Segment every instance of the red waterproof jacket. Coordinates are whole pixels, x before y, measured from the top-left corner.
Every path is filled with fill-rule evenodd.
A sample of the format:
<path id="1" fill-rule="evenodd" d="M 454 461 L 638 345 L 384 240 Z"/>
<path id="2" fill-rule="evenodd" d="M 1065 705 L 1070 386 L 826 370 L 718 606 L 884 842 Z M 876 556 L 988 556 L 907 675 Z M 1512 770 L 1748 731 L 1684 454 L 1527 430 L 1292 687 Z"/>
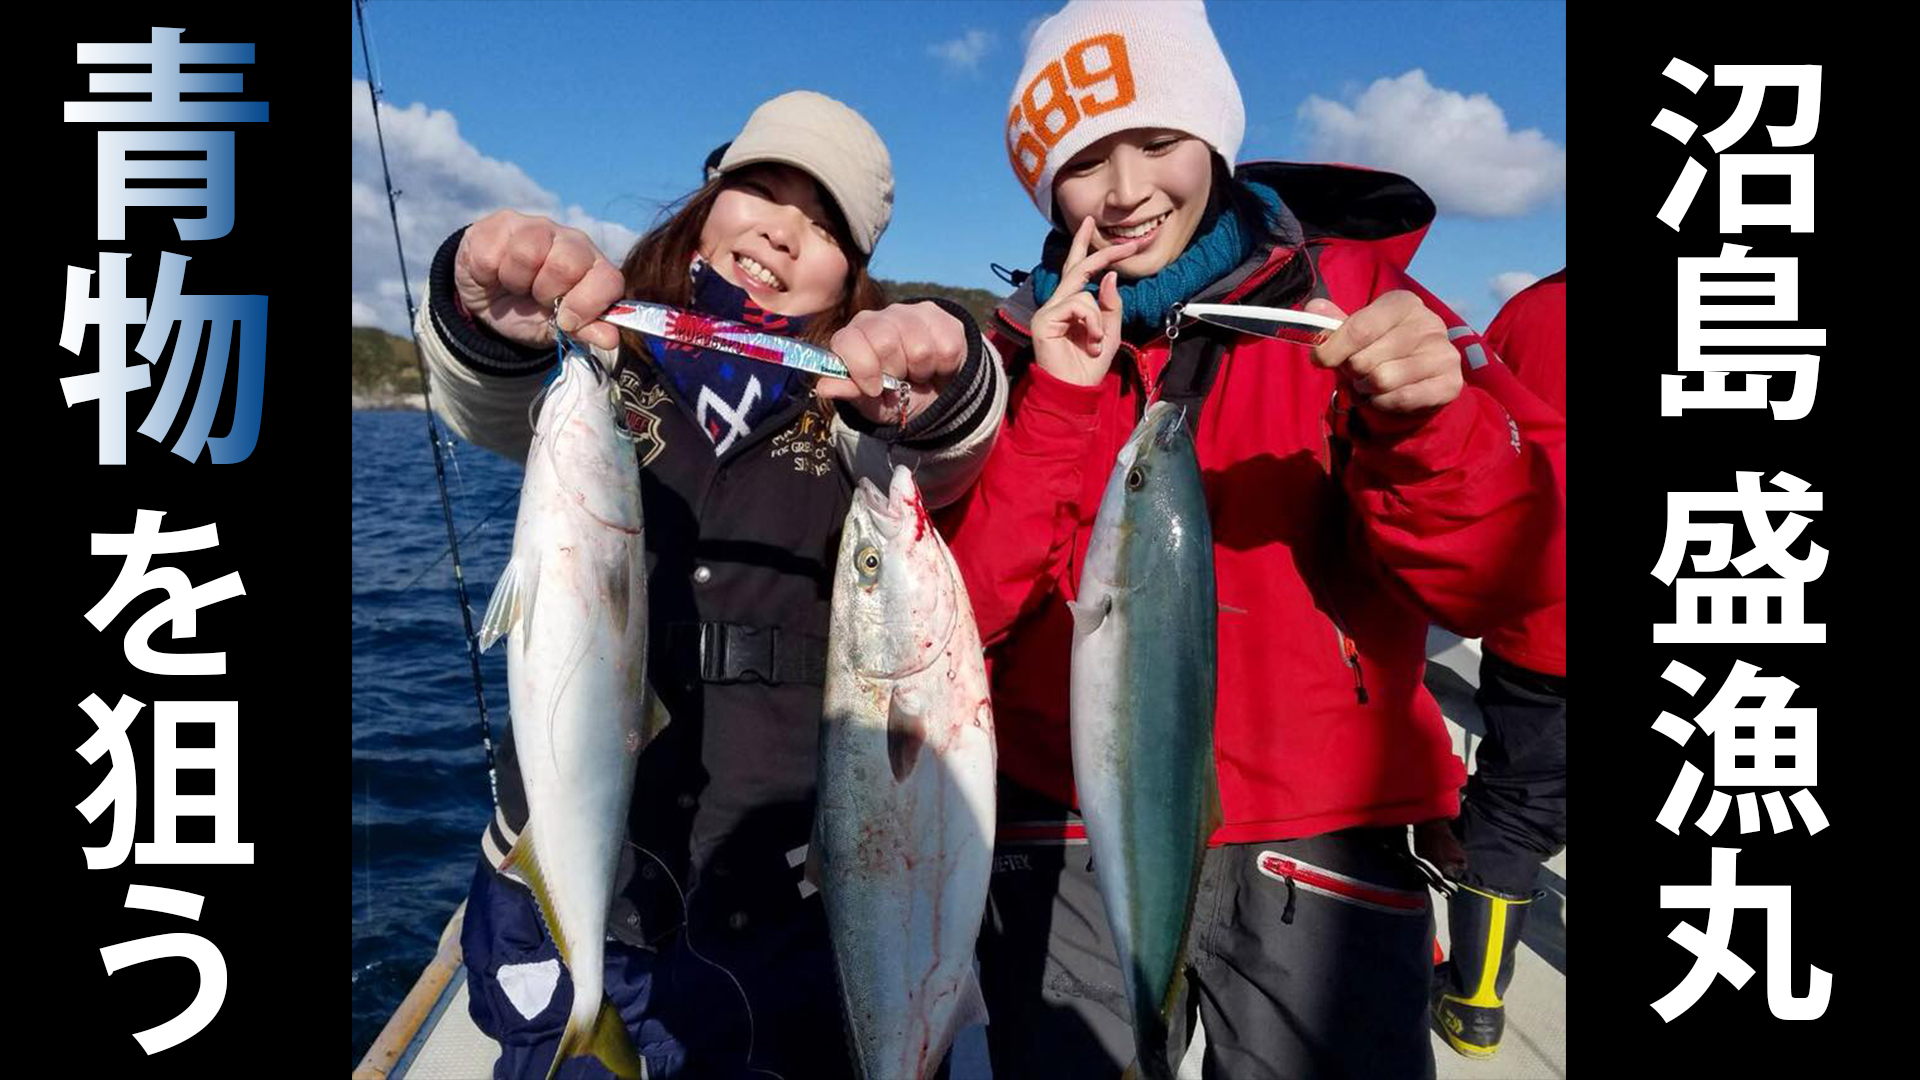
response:
<path id="1" fill-rule="evenodd" d="M 1522 383 L 1564 417 L 1566 410 L 1566 342 L 1565 269 L 1517 293 L 1501 310 L 1484 335 L 1488 346 Z M 1529 614 L 1520 621 L 1491 630 L 1483 637 L 1483 647 L 1505 660 L 1532 671 L 1564 677 L 1566 673 L 1566 606 L 1564 602 Z M 1468 372 L 1470 382 L 1490 364 Z"/>
<path id="2" fill-rule="evenodd" d="M 1429 620 L 1468 636 L 1564 597 L 1564 563 L 1537 557 L 1565 532 L 1557 455 L 1564 423 L 1501 369 L 1437 411 L 1407 418 L 1350 405 L 1333 372 L 1311 365 L 1308 347 L 1242 335 L 1224 347 L 1197 422 L 1197 449 L 1211 520 L 1219 605 L 1216 745 L 1225 822 L 1213 844 L 1292 838 L 1360 825 L 1394 825 L 1455 815 L 1464 771 L 1422 678 Z M 1003 775 L 1074 806 L 1068 730 L 1070 611 L 1101 496 L 1116 455 L 1155 393 L 1171 347 L 1165 336 L 1123 347 L 1105 381 L 1091 388 L 1068 385 L 1030 364 L 1031 289 L 1024 286 L 1000 306 L 994 335 L 1014 379 L 1006 425 L 976 487 L 939 517 L 970 594 L 988 655 Z M 1351 313 L 1394 288 L 1413 291 L 1448 324 L 1463 351 L 1480 338 L 1403 271 L 1434 215 L 1431 200 L 1401 176 L 1346 167 L 1268 163 L 1241 167 L 1237 176 L 1276 188 L 1289 212 L 1247 263 L 1191 299 L 1293 307 L 1323 295 Z M 1520 413 L 1539 440 L 1520 438 Z"/>

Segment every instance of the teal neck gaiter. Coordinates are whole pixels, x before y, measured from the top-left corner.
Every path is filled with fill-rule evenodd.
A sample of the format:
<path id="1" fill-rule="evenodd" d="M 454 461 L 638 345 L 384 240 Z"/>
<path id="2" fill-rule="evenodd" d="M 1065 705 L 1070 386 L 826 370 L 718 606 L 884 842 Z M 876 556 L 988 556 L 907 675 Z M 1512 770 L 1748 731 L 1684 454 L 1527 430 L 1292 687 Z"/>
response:
<path id="1" fill-rule="evenodd" d="M 1184 252 L 1154 275 L 1119 285 L 1124 325 L 1160 326 L 1173 304 L 1183 302 L 1240 265 L 1252 254 L 1261 236 L 1223 202 L 1210 223 L 1204 221 Z M 1045 305 L 1060 285 L 1062 267 L 1072 238 L 1056 229 L 1047 238 L 1040 263 L 1032 272 L 1033 294 L 1037 305 Z M 1266 207 L 1268 221 L 1261 224 L 1268 225 L 1282 213 L 1279 195 L 1270 187 L 1257 183 L 1245 182 Z M 1086 291 L 1097 292 L 1098 279 L 1087 282 Z"/>

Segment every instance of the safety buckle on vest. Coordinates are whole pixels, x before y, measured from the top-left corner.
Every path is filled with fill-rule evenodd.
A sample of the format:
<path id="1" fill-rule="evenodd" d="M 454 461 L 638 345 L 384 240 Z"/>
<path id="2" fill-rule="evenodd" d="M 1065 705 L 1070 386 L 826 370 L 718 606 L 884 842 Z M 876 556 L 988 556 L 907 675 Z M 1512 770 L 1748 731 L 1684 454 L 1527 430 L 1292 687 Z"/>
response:
<path id="1" fill-rule="evenodd" d="M 720 678 L 725 664 L 726 643 L 724 624 L 706 622 L 698 625 L 698 665 L 702 681 L 715 681 Z"/>
<path id="2" fill-rule="evenodd" d="M 1180 326 L 1179 321 L 1185 304 L 1183 302 L 1173 304 L 1168 311 L 1165 322 L 1164 333 L 1169 342 L 1176 340 L 1180 332 Z"/>
<path id="3" fill-rule="evenodd" d="M 754 679 L 771 684 L 776 682 L 777 629 L 705 621 L 699 628 L 699 665 L 703 681 L 726 683 Z"/>

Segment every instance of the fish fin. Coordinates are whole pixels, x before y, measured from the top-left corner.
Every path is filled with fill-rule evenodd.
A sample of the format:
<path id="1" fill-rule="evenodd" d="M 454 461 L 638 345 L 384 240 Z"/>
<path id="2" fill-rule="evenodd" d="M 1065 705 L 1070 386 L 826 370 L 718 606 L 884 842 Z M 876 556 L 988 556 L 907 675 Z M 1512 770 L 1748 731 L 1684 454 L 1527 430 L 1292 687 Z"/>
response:
<path id="1" fill-rule="evenodd" d="M 571 1016 L 563 1031 L 559 1045 L 547 1074 L 547 1080 L 553 1080 L 565 1060 L 581 1057 L 592 1057 L 621 1080 L 647 1080 L 648 1070 L 645 1060 L 635 1050 L 628 1030 L 611 1001 L 603 994 L 600 1008 L 590 1026 L 582 1029 Z"/>
<path id="2" fill-rule="evenodd" d="M 609 609 L 616 635 L 624 635 L 628 624 L 631 602 L 632 567 L 627 561 L 615 560 L 607 567 L 605 586 L 608 592 Z"/>
<path id="3" fill-rule="evenodd" d="M 957 1031 L 974 1024 L 985 1024 L 990 1023 L 982 989 L 975 970 L 969 969 L 964 977 L 954 1021 L 953 1030 Z"/>
<path id="4" fill-rule="evenodd" d="M 887 729 L 888 753 L 893 774 L 897 782 L 904 782 L 912 772 L 925 742 L 927 730 L 924 714 L 924 703 L 909 691 L 895 689 L 890 698 Z"/>
<path id="5" fill-rule="evenodd" d="M 571 969 L 572 963 L 570 946 L 560 931 L 556 912 L 534 846 L 532 829 L 530 824 L 523 830 L 499 868 L 502 872 L 512 869 L 525 883 L 532 894 L 549 935 L 555 943 L 562 961 Z"/>
<path id="6" fill-rule="evenodd" d="M 1185 965 L 1187 958 L 1187 949 L 1184 943 L 1180 955 L 1181 966 L 1175 973 L 1169 984 L 1167 993 L 1160 1010 L 1160 1017 L 1162 1028 L 1160 1033 L 1163 1037 L 1170 1038 L 1171 1019 L 1175 1011 L 1186 998 L 1187 980 Z"/>
<path id="7" fill-rule="evenodd" d="M 645 702 L 643 708 L 641 740 L 641 750 L 647 746 L 671 724 L 671 716 L 664 704 L 650 685 L 645 688 Z"/>
<path id="8" fill-rule="evenodd" d="M 1112 597 L 1102 598 L 1101 603 L 1097 604 L 1081 601 L 1066 601 L 1073 618 L 1075 635 L 1089 635 L 1101 626 L 1112 607 Z"/>
<path id="9" fill-rule="evenodd" d="M 815 892 L 819 891 L 825 876 L 820 854 L 821 846 L 817 839 L 809 842 L 803 868 L 803 882 Z M 810 894 L 802 889 L 803 897 Z"/>
<path id="10" fill-rule="evenodd" d="M 496 641 L 521 628 L 522 623 L 530 619 L 533 595 L 532 578 L 528 576 L 524 593 L 522 587 L 521 560 L 516 558 L 509 561 L 496 586 L 478 632 L 478 647 L 483 652 L 490 648 Z"/>

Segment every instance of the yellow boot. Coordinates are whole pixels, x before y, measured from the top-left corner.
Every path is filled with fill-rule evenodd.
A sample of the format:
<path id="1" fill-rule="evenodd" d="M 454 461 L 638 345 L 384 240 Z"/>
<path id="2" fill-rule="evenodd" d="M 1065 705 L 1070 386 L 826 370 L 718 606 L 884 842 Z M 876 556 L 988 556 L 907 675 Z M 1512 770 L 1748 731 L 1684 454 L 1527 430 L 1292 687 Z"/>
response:
<path id="1" fill-rule="evenodd" d="M 1496 1054 L 1504 1027 L 1504 994 L 1513 976 L 1515 947 L 1520 939 L 1529 907 L 1543 892 L 1529 897 L 1513 897 L 1458 884 L 1447 905 L 1453 955 L 1449 961 L 1436 966 L 1432 1012 L 1448 1044 L 1460 1055 L 1480 1060 Z"/>

